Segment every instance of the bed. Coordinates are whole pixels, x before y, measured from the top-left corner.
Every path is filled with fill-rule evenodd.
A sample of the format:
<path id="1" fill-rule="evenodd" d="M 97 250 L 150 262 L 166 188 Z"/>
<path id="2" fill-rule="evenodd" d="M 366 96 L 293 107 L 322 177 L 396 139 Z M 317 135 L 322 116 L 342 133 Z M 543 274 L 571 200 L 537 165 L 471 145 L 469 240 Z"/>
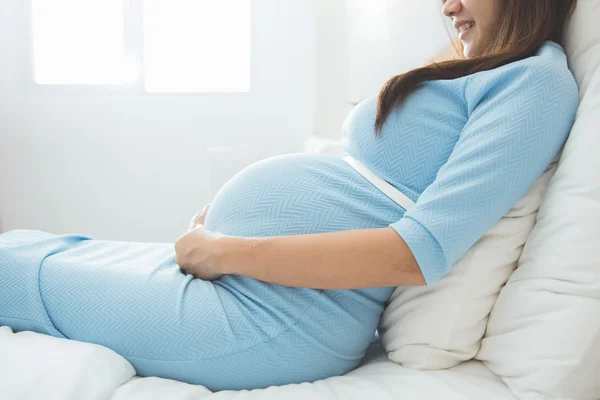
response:
<path id="1" fill-rule="evenodd" d="M 46 336 L 30 332 L 13 333 L 8 327 L 1 327 L 0 335 L 0 398 L 8 400 L 24 399 L 89 400 L 165 400 L 181 400 L 204 399 L 224 400 L 285 399 L 291 400 L 320 399 L 326 400 L 347 399 L 409 400 L 424 399 L 469 400 L 473 399 L 500 400 L 515 399 L 506 385 L 479 361 L 471 361 L 447 370 L 422 372 L 402 367 L 389 360 L 380 340 L 376 335 L 359 367 L 343 376 L 330 378 L 310 383 L 297 384 L 251 391 L 224 391 L 212 393 L 204 387 L 158 378 L 141 378 L 136 376 L 133 367 L 123 358 L 105 347 Z"/>

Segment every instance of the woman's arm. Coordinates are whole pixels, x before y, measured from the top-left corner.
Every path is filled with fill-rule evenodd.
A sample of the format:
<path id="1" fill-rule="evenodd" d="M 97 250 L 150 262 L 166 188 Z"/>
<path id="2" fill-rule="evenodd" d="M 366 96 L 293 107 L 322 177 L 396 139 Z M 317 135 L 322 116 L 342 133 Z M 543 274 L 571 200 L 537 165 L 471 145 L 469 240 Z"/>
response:
<path id="1" fill-rule="evenodd" d="M 260 280 L 287 286 L 324 289 L 350 289 L 415 285 L 424 285 L 425 281 L 410 250 L 399 235 L 391 228 L 384 228 L 301 235 L 261 238 L 223 238 L 223 244 L 215 260 L 227 273 L 247 276 Z"/>
<path id="2" fill-rule="evenodd" d="M 316 234 L 272 237 L 248 238 L 225 236 L 209 232 L 200 227 L 181 238 L 176 244 L 178 258 L 177 263 L 187 272 L 205 279 L 213 279 L 222 274 L 229 274 L 247 276 L 255 279 L 286 286 L 320 289 L 353 289 L 377 287 L 411 286 L 424 285 L 425 281 L 412 253 L 401 237 L 391 228 L 369 229 Z"/>

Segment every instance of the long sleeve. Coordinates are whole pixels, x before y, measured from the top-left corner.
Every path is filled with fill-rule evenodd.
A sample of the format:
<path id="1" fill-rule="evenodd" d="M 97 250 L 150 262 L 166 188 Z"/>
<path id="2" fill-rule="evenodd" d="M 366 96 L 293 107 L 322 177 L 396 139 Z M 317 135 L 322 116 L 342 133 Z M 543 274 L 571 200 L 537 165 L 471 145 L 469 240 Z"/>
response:
<path id="1" fill-rule="evenodd" d="M 415 207 L 407 211 L 401 220 L 390 225 L 405 241 L 413 253 L 428 285 L 440 280 L 462 256 L 523 197 L 560 151 L 572 127 L 579 101 L 577 85 L 567 67 L 565 57 L 564 63 L 523 63 L 469 76 L 465 84 L 465 96 L 468 112 L 468 120 L 449 158 L 439 171 L 434 181 L 420 196 Z"/>

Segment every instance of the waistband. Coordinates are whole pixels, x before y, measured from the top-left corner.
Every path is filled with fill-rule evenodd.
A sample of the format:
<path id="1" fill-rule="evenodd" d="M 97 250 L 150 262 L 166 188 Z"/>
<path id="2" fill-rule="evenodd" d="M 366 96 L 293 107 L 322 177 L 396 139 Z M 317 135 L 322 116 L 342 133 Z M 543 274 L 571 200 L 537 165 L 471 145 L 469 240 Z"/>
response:
<path id="1" fill-rule="evenodd" d="M 343 159 L 361 175 L 371 183 L 378 189 L 401 207 L 407 210 L 415 206 L 415 203 L 409 198 L 387 182 L 376 175 L 363 164 L 355 158 L 349 155 Z"/>

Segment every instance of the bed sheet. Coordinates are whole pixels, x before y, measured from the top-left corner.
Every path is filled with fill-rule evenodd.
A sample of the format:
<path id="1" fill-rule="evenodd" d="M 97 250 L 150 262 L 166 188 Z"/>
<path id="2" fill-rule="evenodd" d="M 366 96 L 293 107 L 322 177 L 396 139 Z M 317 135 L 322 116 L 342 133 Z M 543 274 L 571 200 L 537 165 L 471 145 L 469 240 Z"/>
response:
<path id="1" fill-rule="evenodd" d="M 54 399 L 61 400 L 185 400 L 243 400 L 284 399 L 291 400 L 320 399 L 324 400 L 349 399 L 390 400 L 394 399 L 413 400 L 436 399 L 455 400 L 515 400 L 505 384 L 478 361 L 467 362 L 448 370 L 438 371 L 418 371 L 405 368 L 388 360 L 386 351 L 378 339 L 373 342 L 358 368 L 344 375 L 310 383 L 296 384 L 251 391 L 224 391 L 212 393 L 206 388 L 166 379 L 137 377 L 133 368 L 125 359 L 111 350 L 101 346 L 52 337 L 31 332 L 13 333 L 9 327 L 0 327 L 0 398 L 4 400 Z"/>

